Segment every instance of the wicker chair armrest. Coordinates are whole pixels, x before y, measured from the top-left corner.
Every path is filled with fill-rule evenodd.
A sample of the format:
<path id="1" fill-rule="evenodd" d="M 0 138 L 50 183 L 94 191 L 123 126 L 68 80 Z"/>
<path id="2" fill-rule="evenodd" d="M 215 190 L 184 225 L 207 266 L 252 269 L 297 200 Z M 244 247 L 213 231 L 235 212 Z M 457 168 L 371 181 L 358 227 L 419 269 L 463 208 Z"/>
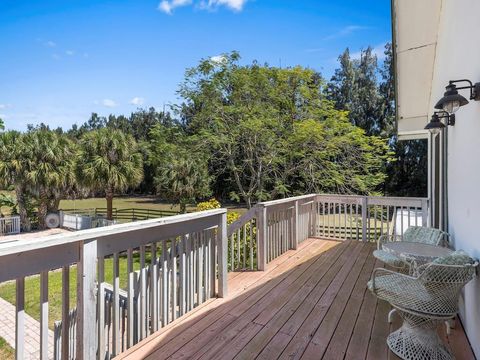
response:
<path id="1" fill-rule="evenodd" d="M 401 241 L 403 236 L 395 235 L 384 234 L 379 237 L 377 241 L 377 248 L 378 250 L 382 250 L 382 245 L 389 242 Z"/>
<path id="2" fill-rule="evenodd" d="M 372 274 L 371 281 L 372 279 L 372 288 L 374 291 L 375 287 L 375 278 L 387 275 L 391 275 L 393 276 L 401 282 L 406 283 L 404 284 L 410 283 L 413 281 L 418 281 L 417 277 L 415 277 L 401 273 L 389 269 L 383 268 L 375 268 Z"/>

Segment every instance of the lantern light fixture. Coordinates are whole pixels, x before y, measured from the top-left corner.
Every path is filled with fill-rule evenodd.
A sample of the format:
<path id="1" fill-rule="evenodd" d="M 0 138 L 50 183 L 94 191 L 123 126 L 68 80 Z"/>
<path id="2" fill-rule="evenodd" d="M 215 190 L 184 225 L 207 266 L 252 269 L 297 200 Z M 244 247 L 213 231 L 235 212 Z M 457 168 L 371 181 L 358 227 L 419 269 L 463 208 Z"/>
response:
<path id="1" fill-rule="evenodd" d="M 437 111 L 439 112 L 434 112 L 429 123 L 425 126 L 425 129 L 430 131 L 433 134 L 437 134 L 441 132 L 447 126 L 442 122 L 442 118 L 447 120 L 447 125 L 454 126 L 455 124 L 455 114 L 449 114 L 448 112 L 444 111 Z"/>
<path id="2" fill-rule="evenodd" d="M 469 103 L 467 99 L 458 93 L 458 90 L 466 89 L 470 89 L 470 100 L 480 101 L 480 83 L 473 84 L 470 80 L 466 79 L 461 79 L 459 80 L 451 80 L 446 88 L 444 95 L 435 105 L 435 109 L 443 110 L 451 114 L 455 113 L 460 107 L 465 105 Z M 463 83 L 461 82 L 470 84 L 466 86 L 457 87 L 456 83 Z"/>

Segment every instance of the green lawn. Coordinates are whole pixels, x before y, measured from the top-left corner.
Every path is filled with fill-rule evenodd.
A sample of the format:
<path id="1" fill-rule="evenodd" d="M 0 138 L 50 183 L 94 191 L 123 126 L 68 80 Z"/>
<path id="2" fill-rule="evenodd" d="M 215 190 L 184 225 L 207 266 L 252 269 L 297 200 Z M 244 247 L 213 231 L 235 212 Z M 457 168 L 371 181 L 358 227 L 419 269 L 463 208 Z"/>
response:
<path id="1" fill-rule="evenodd" d="M 61 319 L 62 291 L 62 271 L 54 271 L 49 273 L 49 326 L 52 330 L 54 322 Z M 39 275 L 29 277 L 25 279 L 25 310 L 29 315 L 38 320 L 40 319 L 40 279 Z M 15 305 L 15 282 L 0 283 L 0 297 Z M 72 266 L 70 270 L 70 307 L 74 309 L 76 300 L 76 266 Z M 122 289 L 127 289 L 127 265 L 126 256 L 122 256 L 119 261 L 120 273 L 120 285 Z M 113 262 L 112 258 L 105 259 L 105 281 L 111 285 L 113 282 Z M 139 253 L 134 253 L 134 270 L 140 270 L 139 259 Z M 147 252 L 146 257 L 147 264 L 150 262 L 150 253 Z"/>
<path id="2" fill-rule="evenodd" d="M 15 357 L 15 352 L 13 348 L 2 338 L 0 336 L 0 359 L 5 360 L 13 360 Z"/>

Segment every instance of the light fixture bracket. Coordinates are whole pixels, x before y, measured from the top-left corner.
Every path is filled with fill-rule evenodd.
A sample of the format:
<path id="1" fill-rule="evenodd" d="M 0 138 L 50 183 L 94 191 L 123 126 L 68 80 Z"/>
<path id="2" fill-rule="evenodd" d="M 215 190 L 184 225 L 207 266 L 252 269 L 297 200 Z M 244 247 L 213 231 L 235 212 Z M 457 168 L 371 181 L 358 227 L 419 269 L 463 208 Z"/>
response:
<path id="1" fill-rule="evenodd" d="M 466 79 L 461 79 L 457 80 L 453 80 L 449 81 L 449 86 L 452 86 L 451 85 L 455 86 L 456 90 L 469 89 L 470 91 L 470 100 L 480 101 L 480 82 L 473 84 L 470 80 Z M 469 86 L 464 86 L 458 87 L 457 86 L 452 84 L 463 83 L 461 82 L 465 82 L 469 84 Z"/>

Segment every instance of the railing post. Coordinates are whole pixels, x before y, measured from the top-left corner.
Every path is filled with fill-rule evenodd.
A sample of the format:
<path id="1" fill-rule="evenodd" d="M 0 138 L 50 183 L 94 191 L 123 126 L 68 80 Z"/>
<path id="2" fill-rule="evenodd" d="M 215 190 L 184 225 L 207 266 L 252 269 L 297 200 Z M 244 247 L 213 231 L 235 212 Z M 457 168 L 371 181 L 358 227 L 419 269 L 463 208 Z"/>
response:
<path id="1" fill-rule="evenodd" d="M 93 240 L 80 242 L 80 257 L 77 268 L 77 325 L 76 348 L 76 358 L 81 360 L 96 359 L 96 271 L 97 249 L 97 241 Z M 101 302 L 103 299 L 99 299 Z"/>
<path id="2" fill-rule="evenodd" d="M 426 199 L 422 199 L 421 203 L 422 207 L 422 226 L 426 227 L 429 225 L 428 222 L 429 216 L 428 212 L 429 212 L 428 204 L 428 200 Z"/>
<path id="3" fill-rule="evenodd" d="M 266 268 L 267 258 L 267 209 L 263 205 L 259 205 L 257 212 L 257 266 L 259 271 L 265 271 Z"/>
<path id="4" fill-rule="evenodd" d="M 316 195 L 313 199 L 312 206 L 312 222 L 311 227 L 312 233 L 308 235 L 315 238 L 317 235 L 317 208 Z"/>
<path id="5" fill-rule="evenodd" d="M 292 227 L 293 237 L 291 247 L 293 250 L 297 250 L 299 241 L 298 225 L 299 215 L 299 207 L 298 200 L 296 200 L 294 204 L 294 208 L 293 221 Z"/>
<path id="6" fill-rule="evenodd" d="M 368 225 L 368 198 L 369 197 L 366 196 L 362 197 L 362 241 L 368 241 L 367 233 Z"/>
<path id="7" fill-rule="evenodd" d="M 220 221 L 218 230 L 217 234 L 218 264 L 218 297 L 222 298 L 226 297 L 228 293 L 227 284 L 227 275 L 228 271 L 227 267 L 228 263 L 227 259 L 228 255 L 227 229 L 227 216 L 226 212 L 220 215 Z"/>

